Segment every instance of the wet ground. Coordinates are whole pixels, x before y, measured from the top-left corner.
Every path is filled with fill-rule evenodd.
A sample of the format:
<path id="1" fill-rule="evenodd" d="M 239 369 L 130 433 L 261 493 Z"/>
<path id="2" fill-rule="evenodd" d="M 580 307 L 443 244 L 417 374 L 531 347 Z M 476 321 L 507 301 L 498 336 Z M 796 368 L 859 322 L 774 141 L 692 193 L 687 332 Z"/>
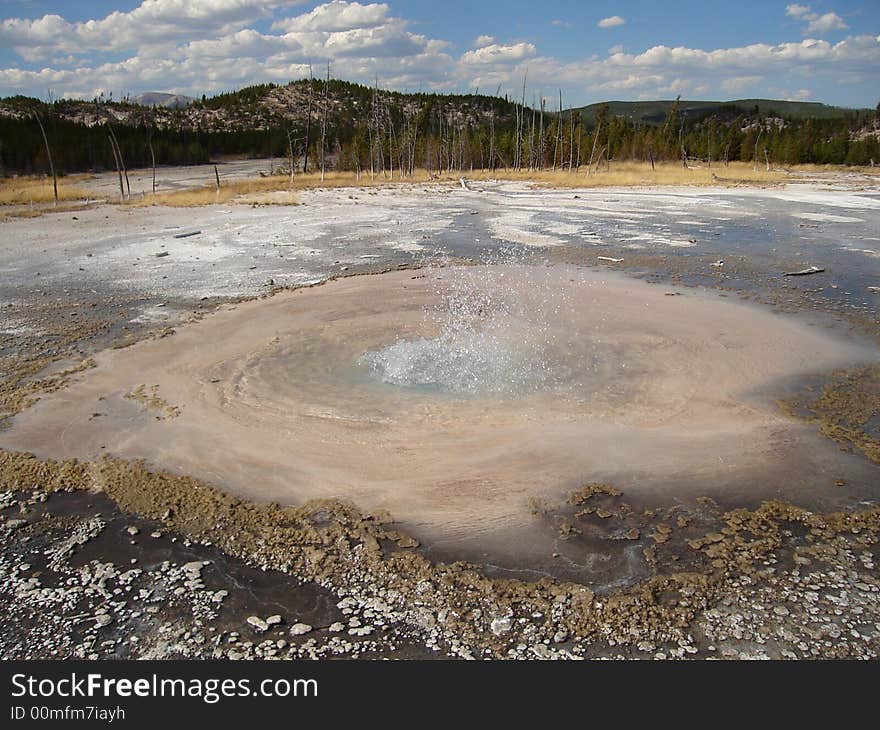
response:
<path id="1" fill-rule="evenodd" d="M 868 515 L 829 529 L 804 516 L 762 516 L 746 551 L 755 570 L 746 570 L 729 556 L 745 550 L 723 514 L 730 508 L 759 506 L 715 487 L 671 505 L 647 496 L 595 494 L 580 498 L 535 500 L 533 527 L 516 537 L 546 546 L 547 558 L 527 568 L 497 560 L 478 545 L 449 552 L 440 544 L 401 548 L 379 536 L 384 558 L 372 564 L 338 547 L 345 570 L 275 562 L 245 539 L 242 548 L 193 529 L 156 506 L 153 524 L 122 514 L 101 496 L 44 492 L 39 480 L 24 484 L 7 469 L 3 488 L 19 490 L 4 510 L 3 602 L 19 609 L 5 612 L 3 656 L 210 656 L 221 647 L 224 657 L 382 654 L 403 657 L 441 654 L 511 656 L 736 656 L 874 656 L 877 651 L 876 525 Z M 438 257 L 527 259 L 617 268 L 662 285 L 707 286 L 758 301 L 857 341 L 878 341 L 877 311 L 880 281 L 880 194 L 863 179 L 835 179 L 771 189 L 538 190 L 514 183 L 473 184 L 470 192 L 449 185 L 303 192 L 297 208 L 220 206 L 185 210 L 107 207 L 2 223 L 0 254 L 0 354 L 3 372 L 0 406 L 10 416 L 40 394 L 63 386 L 101 348 L 164 333 L 224 302 L 340 275 L 417 265 Z M 548 587 L 516 588 L 529 596 L 510 603 L 509 589 L 481 582 L 476 605 L 472 579 L 454 569 L 454 586 L 420 562 L 409 585 L 386 561 L 415 559 L 409 553 L 437 560 L 472 559 L 486 576 L 530 581 L 549 575 L 574 578 L 603 596 L 625 591 L 619 600 L 655 617 L 637 619 L 631 636 L 619 627 L 634 622 L 629 608 L 605 618 L 602 599 L 593 598 L 587 622 L 577 592 L 568 588 L 558 610 L 539 609 Z M 827 442 L 848 450 L 860 478 L 820 475 L 829 496 L 815 508 L 871 513 L 869 442 Z M 134 559 L 147 565 L 137 590 L 163 585 L 162 559 L 175 566 L 177 585 L 159 590 L 158 611 L 148 623 L 133 605 L 118 606 L 118 580 Z M 683 567 L 697 575 L 724 574 L 687 583 L 672 605 L 639 592 L 640 581 L 674 573 Z M 40 556 L 79 530 L 89 537 L 60 562 L 44 565 Z M 109 596 L 92 589 L 96 561 L 114 563 Z M 184 564 L 213 560 L 189 587 Z M 827 269 L 813 276 L 783 278 L 780 274 L 814 265 Z M 230 594 L 203 616 L 198 611 L 219 589 Z M 46 590 L 76 578 L 81 592 Z M 313 633 L 288 635 L 293 623 L 311 624 Z M 856 426 L 869 433 L 876 416 L 869 411 Z M 671 629 L 682 610 L 689 630 Z M 150 510 L 132 499 L 127 509 L 145 514 Z M 280 615 L 282 623 L 261 628 L 268 616 Z M 711 566 L 723 551 L 728 567 Z M 334 617 L 344 627 L 331 633 Z"/>

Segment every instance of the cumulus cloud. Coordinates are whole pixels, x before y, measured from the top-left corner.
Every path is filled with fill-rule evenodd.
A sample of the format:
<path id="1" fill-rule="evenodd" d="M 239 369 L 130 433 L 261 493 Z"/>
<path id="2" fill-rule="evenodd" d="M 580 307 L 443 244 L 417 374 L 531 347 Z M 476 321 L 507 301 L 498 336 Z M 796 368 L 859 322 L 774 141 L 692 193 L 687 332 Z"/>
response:
<path id="1" fill-rule="evenodd" d="M 49 14 L 35 20 L 15 18 L 0 21 L 0 44 L 11 48 L 28 60 L 36 60 L 58 51 L 81 56 L 95 52 L 110 52 L 155 45 L 166 46 L 170 43 L 186 39 L 209 38 L 242 28 L 246 24 L 270 15 L 274 10 L 302 4 L 305 0 L 145 0 L 130 12 L 115 11 L 104 18 L 72 23 L 55 14 Z"/>
<path id="2" fill-rule="evenodd" d="M 299 16 L 282 19 L 272 24 L 272 29 L 290 32 L 308 31 L 315 32 L 336 32 L 377 27 L 387 21 L 390 10 L 388 5 L 383 3 L 375 3 L 364 5 L 357 2 L 346 2 L 342 0 L 334 0 L 328 3 L 317 7 L 310 12 Z"/>
<path id="3" fill-rule="evenodd" d="M 509 45 L 501 45 L 494 43 L 465 53 L 461 58 L 461 62 L 466 65 L 489 65 L 508 64 L 532 57 L 536 54 L 536 46 L 530 43 L 521 42 Z"/>
<path id="4" fill-rule="evenodd" d="M 55 13 L 33 20 L 12 19 L 0 21 L 0 43 L 24 60 L 13 68 L 0 68 L 0 95 L 19 93 L 41 95 L 49 87 L 57 94 L 89 97 L 101 91 L 167 91 L 197 95 L 268 81 L 280 83 L 307 75 L 310 62 L 321 68 L 329 61 L 335 76 L 371 84 L 378 75 L 380 84 L 399 89 L 425 88 L 447 90 L 478 87 L 519 95 L 525 73 L 533 90 L 562 88 L 566 99 L 578 102 L 615 96 L 654 98 L 682 93 L 729 98 L 740 94 L 772 95 L 774 81 L 782 88 L 805 90 L 821 77 L 838 87 L 875 78 L 880 67 L 880 36 L 854 35 L 834 43 L 814 37 L 792 42 L 706 49 L 660 45 L 628 52 L 618 44 L 604 54 L 565 60 L 544 53 L 527 39 L 504 43 L 489 35 L 477 36 L 472 48 L 453 58 L 448 41 L 415 32 L 407 19 L 396 15 L 388 3 L 333 0 L 309 9 L 296 7 L 301 0 L 146 0 L 133 10 L 86 22 L 70 22 Z M 793 4 L 785 11 L 804 26 L 824 20 L 808 6 Z M 151 21 L 136 29 L 133 23 L 149 17 Z"/>
<path id="5" fill-rule="evenodd" d="M 786 14 L 792 17 L 799 18 L 803 17 L 811 13 L 811 8 L 808 6 L 794 3 L 796 4 L 790 4 L 786 6 Z"/>
<path id="6" fill-rule="evenodd" d="M 616 16 L 607 17 L 602 19 L 597 23 L 597 27 L 605 29 L 617 27 L 625 24 L 626 20 L 620 16 L 614 15 Z"/>
<path id="7" fill-rule="evenodd" d="M 804 30 L 805 34 L 813 33 L 820 34 L 838 30 L 845 30 L 849 28 L 845 21 L 836 12 L 829 12 L 822 14 L 814 12 L 810 6 L 795 3 L 786 6 L 786 14 L 791 17 L 798 19 L 807 23 Z"/>
<path id="8" fill-rule="evenodd" d="M 827 32 L 835 30 L 845 30 L 849 27 L 840 16 L 833 12 L 829 12 L 811 20 L 806 29 L 808 33 L 818 33 Z"/>

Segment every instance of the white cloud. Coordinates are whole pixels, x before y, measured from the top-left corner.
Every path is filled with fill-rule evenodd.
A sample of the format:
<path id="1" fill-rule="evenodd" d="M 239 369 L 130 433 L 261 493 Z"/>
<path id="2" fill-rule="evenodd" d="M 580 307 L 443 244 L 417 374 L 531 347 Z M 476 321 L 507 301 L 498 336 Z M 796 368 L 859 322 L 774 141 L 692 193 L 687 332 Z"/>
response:
<path id="1" fill-rule="evenodd" d="M 811 9 L 809 6 L 797 4 L 790 4 L 786 6 L 786 14 L 792 17 L 799 18 L 811 14 Z"/>
<path id="2" fill-rule="evenodd" d="M 466 65 L 486 65 L 507 64 L 532 57 L 536 54 L 536 47 L 530 43 L 521 42 L 516 44 L 506 45 L 492 44 L 465 53 L 461 58 L 461 62 Z"/>
<path id="3" fill-rule="evenodd" d="M 597 24 L 597 27 L 602 28 L 611 28 L 621 26 L 627 21 L 623 18 L 617 15 L 601 19 Z"/>
<path id="4" fill-rule="evenodd" d="M 28 60 L 39 60 L 54 51 L 80 55 L 96 52 L 119 51 L 151 45 L 165 46 L 176 41 L 213 37 L 242 28 L 245 24 L 270 15 L 272 11 L 301 4 L 307 0 L 144 0 L 141 4 L 129 12 L 115 11 L 104 18 L 72 23 L 57 15 L 47 15 L 35 20 L 13 18 L 0 21 L 0 45 L 8 46 Z"/>
<path id="5" fill-rule="evenodd" d="M 562 19 L 555 19 L 550 22 L 553 26 L 568 28 L 573 27 L 571 23 Z"/>
<path id="6" fill-rule="evenodd" d="M 332 2 L 319 6 L 306 14 L 277 21 L 272 24 L 272 29 L 290 32 L 306 31 L 319 32 L 334 32 L 377 27 L 386 22 L 389 16 L 389 5 L 381 3 L 363 4 L 341 0 L 333 0 Z"/>
<path id="7" fill-rule="evenodd" d="M 845 30 L 849 27 L 840 16 L 833 12 L 829 12 L 818 17 L 812 20 L 807 27 L 806 31 L 809 33 L 820 33 L 829 32 L 835 30 Z"/>
<path id="8" fill-rule="evenodd" d="M 829 12 L 821 14 L 814 12 L 810 6 L 795 3 L 786 6 L 786 15 L 808 23 L 804 30 L 805 34 L 811 33 L 820 34 L 838 30 L 845 30 L 849 28 L 843 18 L 834 12 Z"/>
<path id="9" fill-rule="evenodd" d="M 503 43 L 486 34 L 475 39 L 473 48 L 453 58 L 448 41 L 414 32 L 406 18 L 396 16 L 388 4 L 334 0 L 310 9 L 292 9 L 300 0 L 150 0 L 128 13 L 116 13 L 98 20 L 74 24 L 55 14 L 35 20 L 0 20 L 0 45 L 13 50 L 25 61 L 19 67 L 0 69 L 0 95 L 19 93 L 42 95 L 48 87 L 60 95 L 80 95 L 88 98 L 100 91 L 167 91 L 199 95 L 266 81 L 281 83 L 307 75 L 310 62 L 319 68 L 332 61 L 332 74 L 355 81 L 380 84 L 401 89 L 498 89 L 518 97 L 526 69 L 531 90 L 562 89 L 567 102 L 616 96 L 658 98 L 680 92 L 717 98 L 746 94 L 770 96 L 775 84 L 790 89 L 817 88 L 822 77 L 828 85 L 865 84 L 880 71 L 880 36 L 854 35 L 833 43 L 813 37 L 793 42 L 706 49 L 660 45 L 629 53 L 619 44 L 605 53 L 567 61 L 545 54 L 527 39 Z M 804 25 L 823 19 L 806 5 L 790 5 L 786 12 Z M 137 30 L 132 19 L 148 17 L 154 21 Z"/>

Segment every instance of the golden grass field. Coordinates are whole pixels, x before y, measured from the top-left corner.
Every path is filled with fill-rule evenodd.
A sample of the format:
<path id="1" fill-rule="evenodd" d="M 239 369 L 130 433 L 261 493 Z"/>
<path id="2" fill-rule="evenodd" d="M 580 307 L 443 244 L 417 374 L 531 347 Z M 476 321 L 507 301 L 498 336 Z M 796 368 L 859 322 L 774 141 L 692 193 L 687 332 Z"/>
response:
<path id="1" fill-rule="evenodd" d="M 460 176 L 472 181 L 503 180 L 528 182 L 549 187 L 576 188 L 660 186 L 702 186 L 733 187 L 745 185 L 775 185 L 813 175 L 846 172 L 862 174 L 880 182 L 880 170 L 837 166 L 805 165 L 767 170 L 760 164 L 756 171 L 752 163 L 736 162 L 726 166 L 719 164 L 684 167 L 678 162 L 657 163 L 653 170 L 649 163 L 622 161 L 589 170 L 584 165 L 577 171 L 559 170 L 479 170 L 433 174 L 423 169 L 416 170 L 414 175 L 401 178 L 398 173 L 377 174 L 331 171 L 322 177 L 320 173 L 297 174 L 292 182 L 287 175 L 260 176 L 237 180 L 221 180 L 220 190 L 212 183 L 187 189 L 137 195 L 122 204 L 140 206 L 191 207 L 224 203 L 251 205 L 294 205 L 298 203 L 296 192 L 309 189 L 352 187 L 367 187 L 435 183 L 457 184 Z M 0 179 L 0 217 L 30 217 L 54 210 L 66 210 L 72 204 L 81 204 L 90 198 L 94 201 L 104 198 L 76 184 L 89 179 L 88 174 L 59 178 L 59 202 L 68 202 L 68 207 L 54 205 L 52 182 L 48 177 L 20 177 Z M 120 201 L 109 199 L 102 202 L 115 203 Z"/>
<path id="2" fill-rule="evenodd" d="M 54 202 L 53 184 L 51 177 L 28 177 L 21 176 L 12 178 L 0 178 L 0 205 L 40 205 Z M 84 176 L 58 178 L 58 194 L 59 202 L 63 201 L 84 200 L 89 196 L 86 190 L 76 187 L 76 183 L 82 180 Z"/>

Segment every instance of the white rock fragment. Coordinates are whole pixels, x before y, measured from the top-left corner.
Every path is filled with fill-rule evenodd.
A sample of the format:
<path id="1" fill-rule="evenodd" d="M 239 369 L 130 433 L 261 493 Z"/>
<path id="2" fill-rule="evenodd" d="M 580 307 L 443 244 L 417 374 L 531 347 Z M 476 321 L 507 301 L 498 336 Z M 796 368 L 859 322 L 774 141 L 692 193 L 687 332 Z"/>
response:
<path id="1" fill-rule="evenodd" d="M 494 635 L 499 636 L 507 632 L 511 629 L 512 623 L 510 617 L 497 617 L 491 621 L 490 629 Z"/>

